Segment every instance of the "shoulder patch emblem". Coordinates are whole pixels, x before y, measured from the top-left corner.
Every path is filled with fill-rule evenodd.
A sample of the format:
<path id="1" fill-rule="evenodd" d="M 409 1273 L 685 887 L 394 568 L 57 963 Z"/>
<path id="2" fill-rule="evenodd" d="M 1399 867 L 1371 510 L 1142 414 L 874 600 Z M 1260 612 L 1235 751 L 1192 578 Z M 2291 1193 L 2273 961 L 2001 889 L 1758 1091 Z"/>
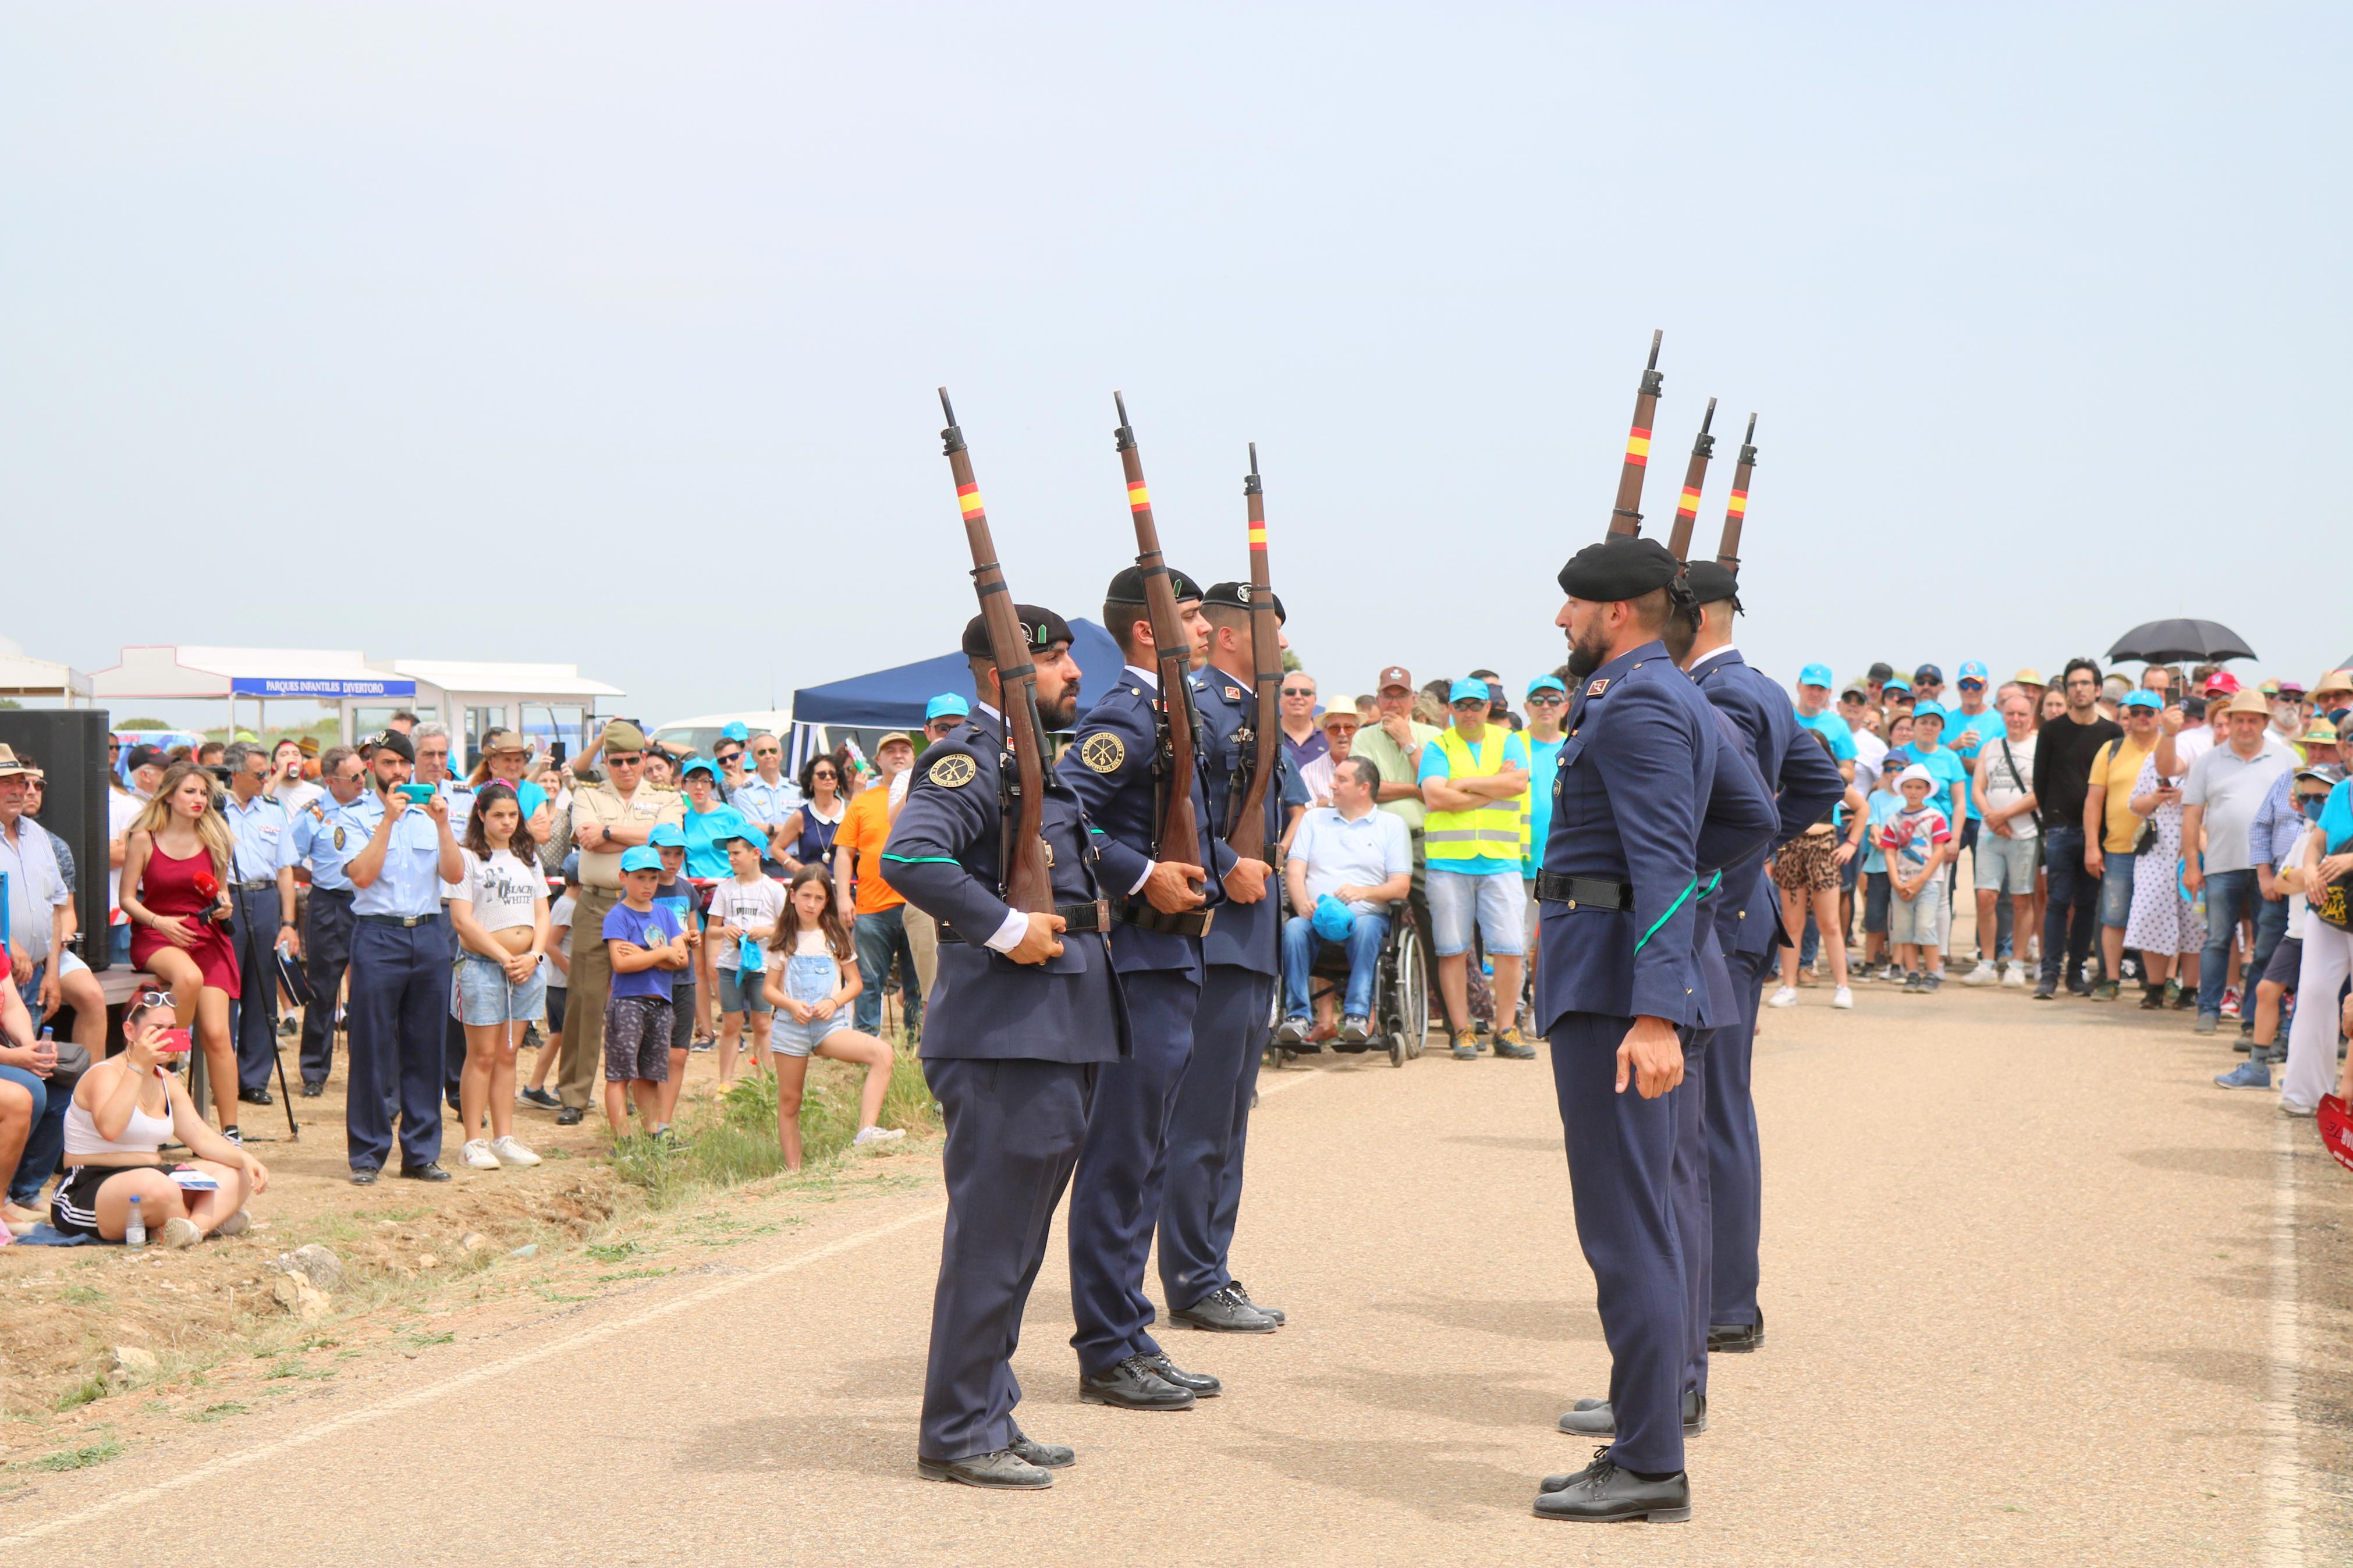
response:
<path id="1" fill-rule="evenodd" d="M 345 829 L 340 826 L 334 830 L 333 840 L 333 846 L 336 850 L 341 851 L 345 847 L 346 843 Z"/>
<path id="2" fill-rule="evenodd" d="M 944 788 L 960 788 L 970 783 L 976 774 L 976 765 L 973 758 L 962 753 L 953 753 L 940 758 L 930 766 L 926 775 L 933 784 Z"/>
<path id="3" fill-rule="evenodd" d="M 1586 693 L 1587 698 L 1592 698 L 1601 696 L 1610 683 L 1608 679 L 1599 679 L 1592 681 Z"/>
<path id="4" fill-rule="evenodd" d="M 1240 701 L 1241 694 L 1236 687 L 1229 685 L 1223 688 L 1223 695 L 1229 701 Z"/>
<path id="5" fill-rule="evenodd" d="M 1124 743 L 1117 735 L 1107 731 L 1098 731 L 1084 742 L 1081 749 L 1082 759 L 1089 768 L 1102 774 L 1108 774 L 1117 772 L 1126 760 Z"/>

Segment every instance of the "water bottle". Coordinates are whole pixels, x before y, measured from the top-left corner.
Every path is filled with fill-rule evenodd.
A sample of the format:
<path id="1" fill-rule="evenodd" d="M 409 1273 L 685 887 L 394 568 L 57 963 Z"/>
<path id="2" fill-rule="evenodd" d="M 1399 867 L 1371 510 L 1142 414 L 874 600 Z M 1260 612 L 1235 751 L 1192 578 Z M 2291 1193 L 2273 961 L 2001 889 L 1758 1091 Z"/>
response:
<path id="1" fill-rule="evenodd" d="M 146 1242 L 146 1232 L 139 1195 L 133 1194 L 131 1198 L 123 1241 L 127 1247 L 142 1247 Z"/>

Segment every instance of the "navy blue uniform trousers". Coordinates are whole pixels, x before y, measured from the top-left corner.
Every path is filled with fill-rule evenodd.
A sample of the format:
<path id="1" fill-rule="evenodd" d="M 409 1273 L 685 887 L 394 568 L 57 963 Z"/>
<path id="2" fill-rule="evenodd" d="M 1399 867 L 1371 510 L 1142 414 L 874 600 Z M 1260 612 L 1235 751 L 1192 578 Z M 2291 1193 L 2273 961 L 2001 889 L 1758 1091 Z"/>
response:
<path id="1" fill-rule="evenodd" d="M 1046 1251 L 1051 1218 L 1076 1164 L 1101 1068 L 1028 1059 L 940 1059 L 924 1063 L 927 1079 L 943 1108 L 946 1134 L 944 1164 L 949 1199 L 935 1297 L 919 1438 L 919 1456 L 937 1462 L 965 1458 L 1008 1447 L 1021 1391 L 1008 1366 L 1018 1345 L 1024 1308 Z"/>
<path id="2" fill-rule="evenodd" d="M 1713 1065 L 1713 1043 L 1719 1030 L 1690 1031 L 1683 1043 L 1684 1072 L 1683 1083 L 1668 1096 L 1674 1107 L 1676 1140 L 1672 1168 L 1674 1213 L 1684 1283 L 1683 1319 L 1686 1354 L 1683 1388 L 1704 1395 L 1707 1390 L 1707 1334 L 1711 1300 L 1712 1192 L 1704 1128 L 1706 1082 Z"/>
<path id="3" fill-rule="evenodd" d="M 237 1014 L 236 1034 L 239 1087 L 247 1092 L 268 1089 L 275 1056 L 276 1001 L 279 986 L 274 947 L 281 918 L 280 895 L 275 884 L 263 889 L 232 890 L 234 912 L 228 935 L 240 970 L 241 989 Z"/>
<path id="4" fill-rule="evenodd" d="M 1621 1467 L 1645 1473 L 1678 1472 L 1685 1468 L 1680 1404 L 1689 1356 L 1684 1324 L 1685 1289 L 1673 1202 L 1673 1165 L 1681 1107 L 1674 1093 L 1644 1100 L 1630 1081 L 1623 1093 L 1615 1092 L 1616 1054 L 1632 1019 L 1570 1012 L 1560 1018 L 1549 1037 L 1580 1247 L 1596 1278 L 1598 1307 L 1613 1362 L 1609 1394 L 1617 1426 L 1610 1457 Z"/>
<path id="5" fill-rule="evenodd" d="M 1761 1220 L 1761 1149 L 1752 1094 L 1753 1048 L 1766 973 L 1778 963 L 1778 947 L 1758 954 L 1730 953 L 1725 956 L 1738 1005 L 1737 1024 L 1716 1031 L 1707 1072 L 1705 1128 L 1711 1218 L 1709 1321 L 1719 1326 L 1752 1327 L 1761 1321 L 1757 1299 Z"/>
<path id="6" fill-rule="evenodd" d="M 407 928 L 355 916 L 347 1016 L 350 1063 L 346 1099 L 348 1160 L 353 1168 L 383 1168 L 392 1149 L 391 1108 L 396 1100 L 403 1164 L 411 1169 L 438 1159 L 442 1134 L 443 1030 L 452 983 L 447 924 L 437 916 Z"/>
<path id="7" fill-rule="evenodd" d="M 1193 1044 L 1193 1022 L 1201 990 L 1190 972 L 1135 971 L 1120 975 L 1131 1026 L 1132 1057 L 1103 1065 L 1076 1171 L 1068 1227 L 1075 1331 L 1071 1338 L 1083 1376 L 1102 1373 L 1131 1355 L 1156 1353 L 1159 1348 L 1146 1331 L 1156 1314 L 1143 1288 L 1146 1258 L 1161 1208 L 1170 1119 Z"/>
<path id="8" fill-rule="evenodd" d="M 1194 1020 L 1192 1054 L 1178 1089 L 1167 1140 L 1167 1169 L 1159 1225 L 1158 1268 L 1166 1303 L 1173 1310 L 1189 1306 L 1229 1283 L 1229 1255 L 1238 1218 L 1248 1118 L 1267 1037 L 1275 978 L 1238 965 L 1208 966 Z"/>
<path id="9" fill-rule="evenodd" d="M 301 1077 L 306 1084 L 323 1083 L 331 1074 L 335 1013 L 351 952 L 353 892 L 312 886 L 306 900 L 303 938 L 305 969 L 316 1000 L 305 1012 L 300 1058 Z"/>

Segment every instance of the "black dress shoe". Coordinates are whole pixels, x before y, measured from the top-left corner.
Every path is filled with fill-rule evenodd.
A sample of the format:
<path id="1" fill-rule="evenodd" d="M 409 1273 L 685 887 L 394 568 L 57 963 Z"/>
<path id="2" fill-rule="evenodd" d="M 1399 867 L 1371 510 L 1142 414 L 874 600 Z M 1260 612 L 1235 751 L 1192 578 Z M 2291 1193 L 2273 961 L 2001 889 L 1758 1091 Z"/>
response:
<path id="1" fill-rule="evenodd" d="M 576 1107 L 565 1106 L 556 1111 L 554 1118 L 554 1123 L 559 1126 L 568 1127 L 580 1124 L 585 1120 L 585 1110 Z"/>
<path id="2" fill-rule="evenodd" d="M 1558 1421 L 1560 1430 L 1569 1435 L 1599 1439 L 1612 1439 L 1616 1436 L 1613 1409 L 1609 1400 L 1579 1399 L 1570 1412 L 1565 1413 Z M 1705 1397 L 1692 1390 L 1685 1390 L 1682 1403 L 1683 1434 L 1688 1438 L 1705 1431 L 1708 1424 Z"/>
<path id="3" fill-rule="evenodd" d="M 1246 1333 L 1274 1332 L 1279 1324 L 1267 1314 L 1238 1299 L 1229 1287 L 1213 1291 L 1187 1307 L 1170 1310 L 1170 1322 L 1207 1331 Z"/>
<path id="4" fill-rule="evenodd" d="M 1146 1365 L 1165 1381 L 1193 1393 L 1197 1398 L 1219 1397 L 1222 1391 L 1222 1384 L 1215 1375 L 1192 1373 L 1176 1367 L 1165 1352 L 1143 1358 Z"/>
<path id="5" fill-rule="evenodd" d="M 1271 1319 L 1279 1325 L 1287 1323 L 1287 1315 L 1283 1310 L 1257 1303 L 1251 1299 L 1240 1280 L 1231 1280 L 1227 1288 L 1237 1300 Z"/>
<path id="6" fill-rule="evenodd" d="M 301 1091 L 302 1098 L 319 1098 L 323 1092 L 324 1085 L 321 1082 L 306 1081 L 301 1084 Z"/>
<path id="7" fill-rule="evenodd" d="M 1540 1518 L 1605 1523 L 1639 1519 L 1657 1522 L 1685 1522 L 1692 1517 L 1687 1473 L 1680 1471 L 1663 1477 L 1648 1477 L 1620 1468 L 1603 1448 L 1597 1450 L 1594 1462 L 1577 1475 L 1546 1477 L 1532 1510 Z"/>
<path id="8" fill-rule="evenodd" d="M 918 1474 L 926 1480 L 955 1482 L 987 1489 L 1041 1489 L 1054 1484 L 1050 1472 L 1029 1462 L 1008 1448 L 955 1460 L 918 1459 Z"/>
<path id="9" fill-rule="evenodd" d="M 429 1161 L 420 1165 L 413 1167 L 404 1165 L 399 1173 L 404 1178 L 433 1183 L 447 1182 L 453 1179 L 452 1174 L 435 1162 Z"/>
<path id="10" fill-rule="evenodd" d="M 1042 1444 L 1028 1438 L 1016 1425 L 1008 1448 L 1014 1456 L 1035 1467 L 1044 1469 L 1068 1468 L 1075 1462 L 1075 1450 L 1068 1446 Z"/>
<path id="11" fill-rule="evenodd" d="M 379 1170 L 375 1167 L 353 1167 L 349 1179 L 353 1185 L 368 1185 L 376 1184 L 379 1176 Z"/>
<path id="12" fill-rule="evenodd" d="M 268 1106 L 274 1103 L 273 1098 L 267 1089 L 240 1089 L 238 1095 L 239 1102 L 259 1106 Z"/>
<path id="13" fill-rule="evenodd" d="M 1754 1325 L 1711 1324 L 1708 1331 L 1707 1351 L 1710 1354 L 1724 1353 L 1748 1353 L 1762 1348 L 1765 1342 L 1765 1331 L 1760 1311 L 1757 1322 Z"/>
<path id="14" fill-rule="evenodd" d="M 1195 1393 L 1167 1382 L 1139 1355 L 1130 1355 L 1103 1373 L 1082 1375 L 1080 1395 L 1082 1402 L 1140 1410 L 1189 1410 L 1195 1405 Z"/>

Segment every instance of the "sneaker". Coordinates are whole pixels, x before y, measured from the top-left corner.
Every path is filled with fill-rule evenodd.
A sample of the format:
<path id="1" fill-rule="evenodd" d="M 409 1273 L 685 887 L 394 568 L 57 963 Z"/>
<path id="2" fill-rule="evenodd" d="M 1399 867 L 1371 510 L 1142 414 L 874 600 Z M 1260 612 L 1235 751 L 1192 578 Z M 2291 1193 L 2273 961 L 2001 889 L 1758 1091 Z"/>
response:
<path id="1" fill-rule="evenodd" d="M 235 1124 L 220 1130 L 221 1135 L 231 1143 L 242 1147 L 242 1140 L 240 1128 Z"/>
<path id="2" fill-rule="evenodd" d="M 2199 987 L 2195 985 L 2182 985 L 2174 993 L 2171 1004 L 2173 1010 L 2191 1010 L 2197 1007 L 2199 1000 Z"/>
<path id="3" fill-rule="evenodd" d="M 2267 1089 L 2272 1086 L 2271 1075 L 2267 1067 L 2252 1060 L 2241 1065 L 2228 1073 L 2217 1076 L 2213 1080 L 2217 1086 L 2226 1089 Z"/>
<path id="4" fill-rule="evenodd" d="M 1363 1016 L 1350 1015 L 1344 1018 L 1340 1039 L 1348 1044 L 1366 1044 L 1370 1038 L 1369 1019 Z"/>
<path id="5" fill-rule="evenodd" d="M 1852 1009 L 1853 1005 L 1853 995 L 1850 986 L 1842 985 L 1837 987 L 1831 1004 L 1833 1008 L 1841 1009 Z"/>
<path id="6" fill-rule="evenodd" d="M 1277 1028 L 1275 1038 L 1278 1045 L 1295 1046 L 1303 1043 L 1307 1038 L 1312 1021 L 1307 1015 L 1298 1015 L 1285 1017 Z"/>
<path id="7" fill-rule="evenodd" d="M 2193 1027 L 2193 1033 L 2201 1036 L 2211 1036 L 2218 1032 L 2219 1019 L 2200 1012 Z"/>
<path id="8" fill-rule="evenodd" d="M 1927 973 L 1924 978 L 1924 989 L 1930 994 L 1939 991 L 1945 977 L 1942 971 Z"/>
<path id="9" fill-rule="evenodd" d="M 1499 1059 L 1532 1059 L 1536 1054 L 1533 1047 L 1527 1045 L 1516 1026 L 1498 1032 L 1493 1042 L 1493 1048 Z"/>
<path id="10" fill-rule="evenodd" d="M 883 1129 L 875 1125 L 869 1125 L 860 1130 L 853 1140 L 853 1147 L 867 1147 L 903 1140 L 906 1135 L 902 1129 Z"/>
<path id="11" fill-rule="evenodd" d="M 1962 983 L 1970 985 L 1981 985 L 1999 983 L 2000 972 L 1990 961 L 1980 959 L 1973 969 L 1962 978 Z"/>
<path id="12" fill-rule="evenodd" d="M 715 1038 L 709 1037 L 697 1037 L 691 1041 L 689 1048 L 691 1053 L 708 1053 L 715 1048 Z"/>
<path id="13" fill-rule="evenodd" d="M 194 1245 L 202 1239 L 202 1234 L 192 1221 L 184 1216 L 173 1216 L 164 1223 L 161 1234 L 162 1244 L 166 1247 L 175 1249 L 185 1248 Z"/>
<path id="14" fill-rule="evenodd" d="M 561 1102 L 557 1096 L 541 1088 L 526 1088 L 517 1092 L 517 1103 L 543 1110 L 561 1110 Z"/>
<path id="15" fill-rule="evenodd" d="M 211 1234 L 217 1237 L 233 1237 L 243 1234 L 250 1227 L 250 1218 L 247 1212 L 240 1209 L 217 1224 Z"/>
<path id="16" fill-rule="evenodd" d="M 470 1169 L 492 1170 L 501 1168 L 501 1161 L 491 1151 L 490 1143 L 486 1140 L 475 1139 L 467 1141 L 462 1146 L 460 1152 L 461 1164 Z"/>
<path id="17" fill-rule="evenodd" d="M 2165 988 L 2161 985 L 2144 986 L 2144 994 L 2139 1005 L 2142 1010 L 2162 1010 L 2165 1006 Z"/>
<path id="18" fill-rule="evenodd" d="M 1769 1007 L 1785 1008 L 1795 1005 L 1798 1000 L 1797 991 L 1792 987 L 1785 984 L 1777 989 L 1767 1004 Z"/>
<path id="19" fill-rule="evenodd" d="M 2224 992 L 2221 1005 L 2220 1011 L 2222 1016 L 2236 1018 L 2240 1016 L 2240 1006 L 2241 999 L 2239 990 L 2235 987 L 2228 987 Z"/>
<path id="20" fill-rule="evenodd" d="M 1451 1033 L 1451 1055 L 1454 1059 L 1466 1061 L 1477 1059 L 1479 1049 L 1474 1033 L 1467 1030 L 1458 1030 Z"/>
<path id="21" fill-rule="evenodd" d="M 493 1140 L 488 1147 L 498 1163 L 504 1165 L 533 1166 L 541 1163 L 541 1158 L 511 1133 Z"/>
<path id="22" fill-rule="evenodd" d="M 2117 1000 L 2120 994 L 2120 983 L 2112 979 L 2103 979 L 2092 988 L 2092 1000 L 2109 1002 Z"/>
<path id="23" fill-rule="evenodd" d="M 1925 994 L 1927 989 L 1924 977 L 1919 974 L 1906 972 L 1901 989 L 1902 993 L 1915 994 Z"/>
<path id="24" fill-rule="evenodd" d="M 280 1018 L 278 1027 L 279 1037 L 290 1038 L 298 1036 L 300 1032 L 300 1026 L 290 1015 Z"/>
<path id="25" fill-rule="evenodd" d="M 2007 968 L 2002 975 L 2001 984 L 2007 987 L 2024 988 L 2028 984 L 2025 969 L 2021 963 L 2012 963 Z"/>

